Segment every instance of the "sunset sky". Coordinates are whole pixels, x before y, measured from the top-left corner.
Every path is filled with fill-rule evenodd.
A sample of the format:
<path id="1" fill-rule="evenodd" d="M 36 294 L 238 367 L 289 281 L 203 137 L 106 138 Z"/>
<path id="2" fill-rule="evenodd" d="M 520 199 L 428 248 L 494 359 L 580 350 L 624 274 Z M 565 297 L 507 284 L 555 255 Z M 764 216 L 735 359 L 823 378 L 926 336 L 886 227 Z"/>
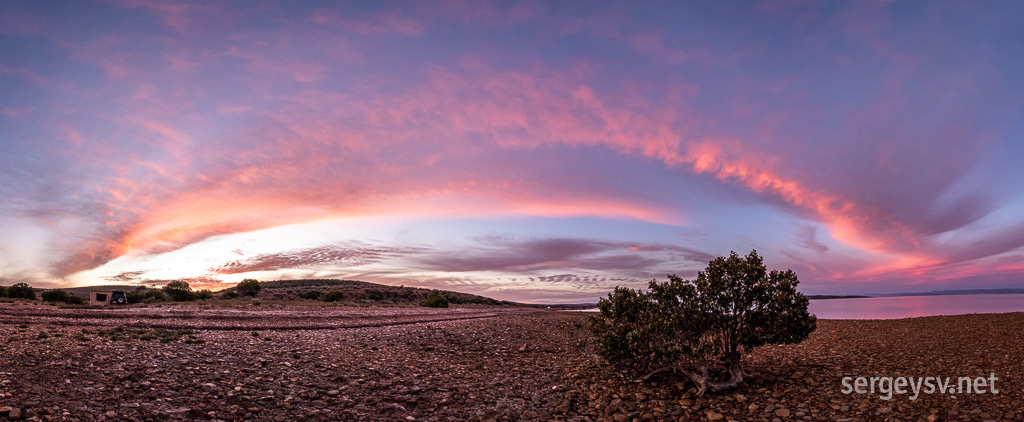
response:
<path id="1" fill-rule="evenodd" d="M 1024 286 L 1024 3 L 1016 1 L 684 2 L 383 2 L 163 2 L 114 0 L 97 2 L 3 1 L 0 12 L 0 286 L 24 281 L 37 287 L 155 283 L 184 278 L 195 287 L 224 288 L 244 279 L 338 278 L 461 291 L 526 302 L 592 302 L 618 285 L 638 287 L 671 273 L 690 278 L 716 256 L 756 249 L 771 268 L 795 270 L 808 294 L 874 293 Z"/>

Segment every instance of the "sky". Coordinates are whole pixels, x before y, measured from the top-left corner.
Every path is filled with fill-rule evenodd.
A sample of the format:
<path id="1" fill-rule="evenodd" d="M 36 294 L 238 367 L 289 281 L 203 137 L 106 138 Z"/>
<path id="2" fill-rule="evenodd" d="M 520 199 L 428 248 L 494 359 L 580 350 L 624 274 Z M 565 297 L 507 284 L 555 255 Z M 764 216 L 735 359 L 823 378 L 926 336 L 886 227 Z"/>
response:
<path id="1" fill-rule="evenodd" d="M 93 2 L 3 1 L 0 10 L 0 285 L 26 282 L 37 287 L 164 283 L 181 278 L 197 288 L 224 289 L 243 279 L 335 278 L 468 292 L 506 300 L 558 303 L 594 301 L 617 286 L 639 287 L 673 273 L 690 279 L 717 256 L 758 250 L 770 269 L 794 269 L 807 294 L 851 294 L 1024 286 L 1024 57 L 1024 4 L 1014 1 L 927 1 L 609 2 L 579 1 L 238 2 L 109 0 Z"/>

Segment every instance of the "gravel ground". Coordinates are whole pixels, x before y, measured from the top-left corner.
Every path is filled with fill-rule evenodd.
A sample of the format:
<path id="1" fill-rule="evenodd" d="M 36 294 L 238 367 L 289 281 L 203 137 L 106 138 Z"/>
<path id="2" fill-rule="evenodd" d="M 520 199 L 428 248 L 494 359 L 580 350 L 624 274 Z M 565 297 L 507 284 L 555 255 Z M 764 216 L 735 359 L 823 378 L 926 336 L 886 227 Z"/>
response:
<path id="1" fill-rule="evenodd" d="M 751 420 L 755 421 L 818 420 L 1023 420 L 1024 378 L 1020 377 L 1024 345 L 1024 314 L 971 315 L 880 321 L 823 320 L 810 339 L 798 345 L 764 347 L 745 357 L 747 369 L 756 377 L 734 391 L 697 398 L 684 380 L 668 378 L 644 384 L 628 383 L 594 360 L 585 347 L 587 314 L 502 308 L 427 310 L 417 308 L 341 309 L 294 309 L 254 310 L 243 319 L 214 317 L 229 310 L 213 309 L 201 319 L 190 308 L 140 308 L 113 315 L 70 310 L 88 317 L 67 316 L 67 310 L 0 303 L 0 419 L 57 420 L 602 420 Z M 846 376 L 893 376 L 986 377 L 995 372 L 999 394 L 921 394 L 913 401 L 908 393 L 885 401 L 876 394 L 842 394 L 841 379 Z M 303 320 L 319 329 L 297 329 Z"/>

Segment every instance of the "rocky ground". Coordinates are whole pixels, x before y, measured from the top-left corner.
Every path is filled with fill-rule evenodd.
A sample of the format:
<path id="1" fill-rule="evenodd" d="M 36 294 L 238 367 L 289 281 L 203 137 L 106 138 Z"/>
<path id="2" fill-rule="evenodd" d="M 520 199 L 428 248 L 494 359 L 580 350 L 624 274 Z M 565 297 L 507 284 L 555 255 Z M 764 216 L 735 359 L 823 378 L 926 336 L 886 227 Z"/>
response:
<path id="1" fill-rule="evenodd" d="M 330 309 L 327 318 L 307 308 L 252 310 L 243 318 L 214 318 L 229 310 L 207 309 L 209 318 L 196 318 L 188 308 L 142 308 L 74 317 L 54 308 L 0 303 L 0 419 L 57 420 L 568 420 L 752 420 L 756 421 L 819 420 L 1023 420 L 1024 314 L 974 315 L 881 321 L 819 321 L 819 330 L 800 345 L 763 347 L 744 359 L 755 378 L 735 391 L 695 398 L 690 384 L 676 378 L 641 384 L 627 382 L 593 360 L 586 348 L 585 313 L 480 308 L 433 310 L 416 308 Z M 885 401 L 876 394 L 842 394 L 843 376 L 987 376 L 994 371 L 999 394 L 922 394 L 914 401 L 904 394 Z M 302 319 L 319 329 L 300 329 Z"/>

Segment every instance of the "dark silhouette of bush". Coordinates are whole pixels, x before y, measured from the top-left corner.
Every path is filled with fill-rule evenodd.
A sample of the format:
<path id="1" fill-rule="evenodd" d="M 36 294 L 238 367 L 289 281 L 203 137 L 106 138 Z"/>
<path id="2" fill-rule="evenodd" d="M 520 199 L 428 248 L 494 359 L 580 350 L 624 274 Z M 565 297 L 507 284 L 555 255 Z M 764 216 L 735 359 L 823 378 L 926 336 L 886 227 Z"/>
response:
<path id="1" fill-rule="evenodd" d="M 22 298 L 32 300 L 36 300 L 36 293 L 34 288 L 25 283 L 17 283 L 12 286 L 7 288 L 7 297 L 12 298 Z"/>
<path id="2" fill-rule="evenodd" d="M 222 293 L 220 297 L 222 299 L 228 300 L 229 299 L 235 299 L 239 296 L 237 292 L 232 290 L 230 290 Z"/>
<path id="3" fill-rule="evenodd" d="M 311 300 L 319 300 L 323 294 L 323 293 L 317 290 L 312 290 L 301 293 L 300 296 L 301 298 Z"/>
<path id="4" fill-rule="evenodd" d="M 364 294 L 365 298 L 372 301 L 379 301 L 385 299 L 385 294 L 381 290 L 377 289 L 367 289 Z"/>
<path id="5" fill-rule="evenodd" d="M 162 290 L 154 289 L 149 289 L 145 294 L 145 302 L 149 303 L 150 302 L 166 301 L 168 298 Z"/>
<path id="6" fill-rule="evenodd" d="M 322 300 L 325 302 L 335 302 L 344 299 L 346 296 L 344 292 L 340 291 L 332 291 L 327 293 L 322 296 Z"/>
<path id="7" fill-rule="evenodd" d="M 213 292 L 211 290 L 207 289 L 203 289 L 194 293 L 194 295 L 195 299 L 200 300 L 210 300 L 214 298 Z"/>
<path id="8" fill-rule="evenodd" d="M 7 288 L 3 286 L 0 286 L 0 298 L 8 297 L 7 296 Z"/>
<path id="9" fill-rule="evenodd" d="M 193 300 L 195 296 L 188 282 L 177 280 L 169 283 L 162 288 L 164 294 L 165 294 L 173 300 L 178 301 L 186 301 Z"/>
<path id="10" fill-rule="evenodd" d="M 70 304 L 83 304 L 84 301 L 81 297 L 73 295 L 66 291 L 59 289 L 55 289 L 42 292 L 40 296 L 43 301 L 53 303 L 60 302 Z"/>
<path id="11" fill-rule="evenodd" d="M 747 375 L 742 367 L 741 352 L 749 352 L 760 345 L 797 343 L 807 338 L 816 327 L 816 318 L 807 311 L 808 299 L 796 290 L 799 280 L 792 270 L 767 272 L 761 257 L 754 250 L 744 258 L 733 252 L 728 258 L 718 257 L 694 280 L 685 280 L 673 275 L 664 284 L 652 279 L 647 292 L 618 287 L 607 297 L 599 301 L 600 316 L 593 317 L 591 328 L 596 337 L 595 351 L 617 369 L 644 381 L 658 374 L 671 373 L 686 375 L 696 384 L 699 396 L 708 390 L 721 391 L 739 385 Z M 718 379 L 709 369 L 720 362 L 727 368 L 727 380 Z"/>
<path id="12" fill-rule="evenodd" d="M 236 284 L 235 290 L 239 295 L 246 296 L 256 297 L 262 288 L 259 281 L 252 279 L 246 279 Z"/>
<path id="13" fill-rule="evenodd" d="M 440 294 L 436 291 L 431 291 L 428 295 L 424 300 L 419 303 L 419 306 L 423 307 L 442 308 L 449 308 L 449 300 L 445 297 Z"/>

